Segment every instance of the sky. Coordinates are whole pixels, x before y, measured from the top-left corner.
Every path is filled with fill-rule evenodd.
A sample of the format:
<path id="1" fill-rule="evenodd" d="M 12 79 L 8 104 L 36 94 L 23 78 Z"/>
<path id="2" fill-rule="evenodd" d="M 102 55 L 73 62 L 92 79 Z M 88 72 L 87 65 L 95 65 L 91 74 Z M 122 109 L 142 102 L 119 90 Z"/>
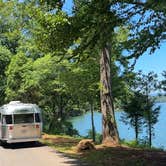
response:
<path id="1" fill-rule="evenodd" d="M 145 53 L 139 58 L 135 67 L 135 71 L 142 70 L 145 74 L 151 71 L 153 71 L 159 75 L 159 79 L 162 79 L 161 74 L 165 69 L 166 72 L 166 43 L 162 43 L 160 49 L 157 49 L 154 53 L 150 55 L 147 53 Z"/>
<path id="2" fill-rule="evenodd" d="M 147 74 L 148 72 L 153 71 L 159 75 L 159 79 L 161 80 L 162 78 L 161 74 L 165 69 L 166 71 L 166 43 L 162 43 L 160 49 L 157 49 L 153 54 L 149 55 L 148 53 L 144 53 L 138 60 L 135 67 L 135 71 L 142 70 L 143 72 L 143 73 Z M 63 8 L 70 16 L 72 7 L 73 3 L 72 5 L 72 0 L 66 0 L 65 5 L 64 4 Z"/>

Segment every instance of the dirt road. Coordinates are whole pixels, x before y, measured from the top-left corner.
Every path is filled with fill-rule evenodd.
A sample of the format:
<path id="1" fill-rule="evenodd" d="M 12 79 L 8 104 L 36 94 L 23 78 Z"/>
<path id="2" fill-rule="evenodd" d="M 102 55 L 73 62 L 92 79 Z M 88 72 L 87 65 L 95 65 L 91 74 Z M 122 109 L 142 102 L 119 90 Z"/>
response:
<path id="1" fill-rule="evenodd" d="M 82 165 L 79 161 L 66 157 L 62 154 L 61 154 L 46 146 L 32 144 L 30 143 L 26 143 L 22 144 L 9 145 L 5 146 L 4 147 L 0 146 L 0 166 L 78 166 Z"/>

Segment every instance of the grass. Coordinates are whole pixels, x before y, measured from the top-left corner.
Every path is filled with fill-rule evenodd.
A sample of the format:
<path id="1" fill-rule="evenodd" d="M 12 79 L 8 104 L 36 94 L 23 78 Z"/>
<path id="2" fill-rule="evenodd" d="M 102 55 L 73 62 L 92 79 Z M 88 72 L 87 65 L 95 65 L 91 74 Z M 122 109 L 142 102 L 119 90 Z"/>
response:
<path id="1" fill-rule="evenodd" d="M 96 145 L 96 150 L 89 151 L 85 151 L 79 154 L 76 150 L 76 146 L 81 139 L 82 138 L 74 138 L 69 136 L 51 135 L 44 135 L 42 140 L 40 141 L 43 143 L 48 145 L 65 154 L 78 159 L 84 162 L 89 164 L 89 166 L 134 166 L 165 166 L 166 160 L 166 153 L 162 150 L 157 149 L 153 150 L 154 149 L 148 149 L 141 147 L 135 147 L 133 142 L 126 142 L 120 146 L 111 147 L 103 145 Z"/>
<path id="2" fill-rule="evenodd" d="M 162 148 L 151 147 L 147 144 L 143 143 L 139 143 L 136 141 L 135 140 L 131 141 L 121 140 L 121 144 L 124 145 L 125 145 L 132 148 L 137 148 L 147 150 L 152 150 L 156 151 L 154 150 L 159 151 L 164 151 L 164 148 L 160 147 Z"/>
<path id="3" fill-rule="evenodd" d="M 48 135 L 46 133 L 40 141 L 42 143 L 52 147 L 61 152 L 70 154 L 71 153 L 75 153 L 74 148 L 79 142 L 82 139 L 80 138 L 74 138 L 69 136 L 63 135 Z"/>
<path id="4" fill-rule="evenodd" d="M 137 158 L 133 155 L 134 156 L 131 156 L 131 152 L 127 149 L 123 148 L 118 148 L 112 147 L 114 148 L 108 147 L 104 147 L 106 148 L 97 149 L 95 152 L 84 155 L 84 160 L 91 164 L 89 165 L 102 166 L 110 166 L 108 165 L 115 166 L 120 166 L 124 165 L 129 166 L 129 165 L 133 166 L 134 164 L 137 165 L 143 164 L 145 163 L 143 159 L 141 158 Z"/>

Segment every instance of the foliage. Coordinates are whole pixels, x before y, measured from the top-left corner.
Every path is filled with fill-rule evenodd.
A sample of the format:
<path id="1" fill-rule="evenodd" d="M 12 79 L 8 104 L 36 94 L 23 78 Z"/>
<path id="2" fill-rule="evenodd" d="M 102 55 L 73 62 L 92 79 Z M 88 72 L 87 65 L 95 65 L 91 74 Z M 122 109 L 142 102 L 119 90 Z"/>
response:
<path id="1" fill-rule="evenodd" d="M 165 93 L 166 91 L 166 71 L 162 71 L 164 72 L 162 74 L 164 78 L 161 82 L 161 88 Z"/>
<path id="2" fill-rule="evenodd" d="M 125 123 L 129 123 L 134 127 L 136 136 L 136 141 L 138 141 L 138 134 L 142 129 L 143 127 L 147 127 L 148 143 L 150 147 L 152 143 L 152 138 L 154 135 L 153 128 L 154 130 L 154 125 L 157 123 L 159 114 L 160 106 L 156 107 L 155 106 L 155 98 L 151 97 L 151 93 L 156 91 L 159 86 L 158 79 L 157 81 L 157 76 L 154 72 L 150 72 L 146 75 L 147 74 L 142 74 L 141 71 L 136 75 L 136 79 L 132 83 L 131 90 L 133 94 L 127 101 L 126 98 L 123 102 L 123 106 L 125 113 L 123 117 Z"/>
<path id="3" fill-rule="evenodd" d="M 7 101 L 14 100 L 20 100 L 25 99 L 22 101 L 27 101 L 28 99 L 26 98 L 30 97 L 27 95 L 29 94 L 22 96 L 22 94 L 26 89 L 26 88 L 24 84 L 26 83 L 25 76 L 26 78 L 25 72 L 28 76 L 30 72 L 31 74 L 32 66 L 32 60 L 28 58 L 22 53 L 18 53 L 17 55 L 13 56 L 6 72 L 7 78 L 6 98 Z"/>
<path id="4" fill-rule="evenodd" d="M 15 54 L 17 51 L 17 47 L 20 45 L 18 44 L 20 37 L 21 39 L 21 35 L 20 28 L 21 30 L 20 14 L 18 8 L 17 4 L 16 6 L 16 1 L 5 1 L 7 2 L 0 1 L 0 14 L 1 18 L 0 23 L 0 45 L 4 46 L 8 49 L 13 53 Z"/>
<path id="5" fill-rule="evenodd" d="M 124 111 L 124 113 L 121 118 L 121 119 L 125 124 L 129 124 L 128 123 L 133 127 L 134 127 L 135 133 L 135 138 L 137 142 L 138 140 L 138 134 L 142 131 L 143 121 L 143 117 L 146 101 L 145 96 L 142 94 L 138 92 L 134 92 L 133 94 L 128 101 L 125 100 L 122 107 Z"/>
<path id="6" fill-rule="evenodd" d="M 11 52 L 6 48 L 2 46 L 0 46 L 0 105 L 2 105 L 5 101 L 5 95 L 6 83 L 6 79 L 7 79 L 5 74 L 5 70 L 6 71 L 8 66 L 10 62 L 10 60 L 12 56 Z"/>
<path id="7" fill-rule="evenodd" d="M 160 106 L 156 107 L 155 107 L 154 103 L 155 104 L 154 100 L 150 100 L 149 98 L 146 104 L 145 112 L 144 113 L 145 125 L 147 128 L 148 137 L 149 141 L 148 142 L 150 147 L 152 144 L 152 139 L 155 134 L 154 131 L 154 125 L 158 122 L 158 118 L 160 109 Z"/>
<path id="8" fill-rule="evenodd" d="M 62 126 L 62 121 L 67 126 L 65 121 L 70 114 L 71 110 L 87 110 L 92 103 L 97 110 L 104 109 L 100 105 L 99 91 L 104 92 L 103 95 L 109 97 L 109 103 L 111 110 L 105 110 L 110 113 L 106 118 L 108 122 L 107 128 L 113 123 L 116 129 L 115 121 L 111 119 L 114 115 L 113 101 L 120 101 L 125 97 L 130 95 L 128 80 L 133 79 L 133 74 L 130 70 L 132 66 L 131 61 L 134 65 L 136 61 L 148 48 L 152 53 L 156 49 L 165 38 L 165 30 L 163 25 L 165 24 L 165 11 L 164 2 L 156 3 L 151 1 L 139 2 L 125 0 L 111 1 L 107 0 L 101 1 L 89 1 L 75 0 L 72 15 L 70 16 L 66 13 L 62 11 L 64 2 L 60 0 L 52 1 L 28 0 L 22 1 L 0 1 L 0 62 L 2 65 L 0 67 L 0 82 L 1 104 L 11 100 L 21 100 L 25 102 L 34 102 L 40 105 L 48 117 L 47 121 L 47 125 L 56 122 L 51 129 L 55 128 L 56 124 L 60 126 L 59 130 Z M 101 68 L 100 59 L 103 54 L 105 49 L 110 60 L 106 62 L 106 71 L 111 77 L 99 83 Z M 105 83 L 109 88 L 104 88 Z M 133 19 L 138 16 L 137 20 Z"/>
<path id="9" fill-rule="evenodd" d="M 112 80 L 113 75 L 111 66 L 114 64 L 120 69 L 123 68 L 122 73 L 128 73 L 129 66 L 133 67 L 139 57 L 149 48 L 151 54 L 159 45 L 163 38 L 165 30 L 160 31 L 160 25 L 165 22 L 165 13 L 156 12 L 158 11 L 153 8 L 153 2 L 146 2 L 138 1 L 140 2 L 130 1 L 111 1 L 107 0 L 103 1 L 96 1 L 94 0 L 90 1 L 74 0 L 74 12 L 73 21 L 75 25 L 79 30 L 77 39 L 80 39 L 80 42 L 77 46 L 74 51 L 75 56 L 79 57 L 79 59 L 84 59 L 82 52 L 89 52 L 93 49 L 97 53 L 98 57 L 98 62 L 100 59 L 100 89 L 101 107 L 101 111 L 103 115 L 103 140 L 114 140 L 117 144 L 118 140 L 118 137 L 116 125 L 114 117 L 113 98 L 114 94 L 112 90 L 113 85 Z M 116 42 L 115 38 L 117 30 L 123 27 L 123 30 L 121 29 L 122 34 L 127 34 L 125 38 L 121 37 L 121 41 Z M 133 64 L 129 65 L 129 59 L 133 59 Z M 77 24 L 78 20 L 81 20 L 79 25 Z M 90 54 L 91 58 L 94 54 Z M 108 131 L 107 128 L 112 128 Z M 134 18 L 137 16 L 138 20 Z M 156 16 L 160 15 L 161 17 Z"/>
<path id="10" fill-rule="evenodd" d="M 64 121 L 60 121 L 59 119 L 55 120 L 55 118 L 51 118 L 53 119 L 49 118 L 49 119 L 45 117 L 48 115 L 46 114 L 45 113 L 44 120 L 44 124 L 45 122 L 44 128 L 44 132 L 51 134 L 69 135 L 70 136 L 77 136 L 79 135 L 77 130 L 73 128 L 72 124 L 70 123 L 72 122 Z"/>
<path id="11" fill-rule="evenodd" d="M 71 122 L 69 122 L 65 119 L 62 120 L 56 116 L 52 113 L 53 111 L 48 112 L 48 110 L 44 109 L 43 117 L 44 129 L 43 127 L 44 132 L 51 134 L 59 134 L 63 135 L 78 136 L 79 134 L 77 130 L 73 128 L 73 126 Z M 64 117 L 67 118 L 67 116 Z"/>
<path id="12" fill-rule="evenodd" d="M 95 143 L 100 144 L 102 143 L 102 135 L 99 133 L 95 133 Z M 92 139 L 93 138 L 93 134 L 92 130 L 89 130 L 87 136 L 84 138 L 88 138 Z"/>
<path id="13" fill-rule="evenodd" d="M 154 131 L 153 133 L 154 127 L 152 126 L 157 123 L 159 114 L 160 106 L 156 107 L 154 106 L 155 102 L 155 99 L 150 97 L 150 96 L 153 91 L 154 93 L 157 88 L 158 90 L 159 85 L 159 81 L 157 79 L 158 75 L 153 72 L 149 72 L 147 75 L 143 74 L 140 74 L 137 78 L 136 84 L 138 85 L 138 89 L 141 93 L 145 95 L 146 105 L 145 103 L 144 114 L 145 125 L 147 128 L 147 130 L 149 142 L 149 146 L 151 146 L 152 142 L 152 138 L 154 135 Z"/>

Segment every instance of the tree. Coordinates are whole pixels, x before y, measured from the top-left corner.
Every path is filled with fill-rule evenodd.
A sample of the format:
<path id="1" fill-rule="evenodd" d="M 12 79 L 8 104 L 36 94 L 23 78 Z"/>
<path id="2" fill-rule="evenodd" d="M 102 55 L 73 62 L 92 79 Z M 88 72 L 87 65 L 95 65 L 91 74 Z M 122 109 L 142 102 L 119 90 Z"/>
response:
<path id="1" fill-rule="evenodd" d="M 158 118 L 160 109 L 160 106 L 156 107 L 155 105 L 155 101 L 152 99 L 148 98 L 146 101 L 146 104 L 144 112 L 145 126 L 147 127 L 148 139 L 148 144 L 151 148 L 152 143 L 152 139 L 154 135 L 154 125 L 158 122 Z"/>
<path id="2" fill-rule="evenodd" d="M 87 1 L 75 0 L 75 12 L 74 18 L 76 26 L 80 32 L 79 36 L 81 39 L 81 44 L 77 47 L 76 52 L 79 52 L 87 50 L 98 50 L 99 57 L 100 61 L 100 65 L 101 99 L 101 110 L 103 117 L 103 142 L 110 142 L 116 145 L 119 141 L 114 115 L 113 98 L 111 83 L 112 81 L 110 66 L 111 62 L 120 61 L 123 65 L 130 59 L 134 59 L 134 64 L 139 57 L 149 48 L 152 53 L 157 47 L 158 47 L 163 35 L 163 31 L 159 31 L 165 20 L 165 16 L 163 12 L 154 12 L 153 8 L 154 3 L 149 1 L 144 2 L 140 1 L 116 1 L 105 0 L 99 1 Z M 119 54 L 119 56 L 113 53 L 113 37 L 116 29 L 121 26 L 125 26 L 129 28 L 129 37 L 127 41 L 122 43 L 127 51 L 131 51 L 129 55 Z M 139 18 L 136 20 L 133 18 L 137 16 Z M 156 17 L 156 15 L 160 15 L 162 17 Z"/>
<path id="3" fill-rule="evenodd" d="M 139 134 L 142 130 L 143 124 L 143 118 L 144 112 L 146 101 L 145 96 L 142 94 L 138 92 L 133 92 L 133 94 L 128 100 L 124 100 L 123 102 L 123 106 L 122 107 L 124 111 L 124 113 L 122 117 L 122 121 L 126 124 L 130 123 L 129 124 L 133 127 L 134 127 L 135 133 L 135 139 L 138 144 L 139 138 L 138 136 Z"/>
<path id="4" fill-rule="evenodd" d="M 41 7 L 39 2 L 31 0 L 33 1 L 20 1 L 8 2 L 0 3 L 0 7 L 3 4 L 3 8 L 0 9 L 0 13 L 2 14 L 2 22 L 1 27 L 3 33 L 0 33 L 0 39 L 3 45 L 7 47 L 15 54 L 12 58 L 11 62 L 5 72 L 7 76 L 6 86 L 3 90 L 6 95 L 6 101 L 15 100 L 21 100 L 24 102 L 34 102 L 45 108 L 46 116 L 49 116 L 49 123 L 52 129 L 57 129 L 57 124 L 53 123 L 56 121 L 59 125 L 59 130 L 65 130 L 65 128 L 71 130 L 71 126 L 68 122 L 62 123 L 68 115 L 66 112 L 70 98 L 70 94 L 66 93 L 63 82 L 61 82 L 60 78 L 60 74 L 65 68 L 65 63 L 64 61 L 58 64 L 60 58 L 56 55 L 61 52 L 59 51 L 64 49 L 63 47 L 65 42 L 64 41 L 68 42 L 68 40 L 62 38 L 63 41 L 56 40 L 57 42 L 53 41 L 50 45 L 51 47 L 55 45 L 57 51 L 51 50 L 53 49 L 48 50 L 47 47 L 40 47 L 40 41 L 45 40 L 49 40 L 46 35 L 43 35 L 42 28 L 38 23 L 38 20 L 42 25 L 50 27 L 44 22 L 48 21 L 49 22 L 53 15 L 48 13 L 53 11 L 47 4 L 41 4 Z M 53 27 L 57 29 L 56 33 L 52 34 L 52 36 L 60 34 L 64 31 L 60 29 L 67 22 L 65 13 L 60 12 L 58 8 L 59 12 L 53 19 Z M 45 32 L 52 33 L 51 29 Z M 59 7 L 60 8 L 60 5 L 55 5 Z M 46 13 L 50 16 L 45 15 Z M 40 34 L 37 33 L 42 31 Z M 51 56 L 54 55 L 54 58 Z M 65 124 L 65 127 L 62 126 Z M 60 26 L 60 22 L 62 23 Z"/>
<path id="5" fill-rule="evenodd" d="M 95 128 L 94 124 L 93 113 L 95 109 L 99 110 L 98 106 L 99 96 L 99 92 L 98 79 L 99 81 L 98 75 L 99 65 L 95 58 L 89 58 L 88 60 L 78 64 L 79 63 L 70 63 L 70 65 L 67 70 L 63 76 L 63 81 L 65 84 L 69 94 L 71 94 L 72 98 L 79 103 L 79 106 L 85 110 L 89 110 L 91 111 L 91 115 L 92 133 L 93 140 L 95 143 Z"/>
<path id="6" fill-rule="evenodd" d="M 137 86 L 138 84 L 138 89 L 141 93 L 145 95 L 146 103 L 145 102 L 144 112 L 145 126 L 146 124 L 148 135 L 148 141 L 150 148 L 152 144 L 152 136 L 154 135 L 153 131 L 154 127 L 153 126 L 157 123 L 159 114 L 160 106 L 156 107 L 155 106 L 155 98 L 153 98 L 151 97 L 151 93 L 154 93 L 158 88 L 159 90 L 159 81 L 157 79 L 158 75 L 153 72 L 149 72 L 147 75 L 140 72 L 138 75 L 136 82 Z"/>
<path id="7" fill-rule="evenodd" d="M 74 0 L 74 8 L 73 15 L 69 17 L 60 10 L 52 12 L 46 12 L 42 16 L 44 17 L 39 17 L 39 24 L 42 26 L 41 31 L 37 35 L 37 41 L 40 41 L 40 48 L 44 48 L 44 50 L 50 51 L 53 53 L 58 51 L 63 54 L 61 57 L 73 58 L 79 61 L 87 59 L 90 55 L 92 57 L 98 55 L 98 61 L 100 61 L 100 74 L 101 82 L 100 87 L 101 105 L 101 109 L 103 117 L 103 142 L 110 142 L 117 145 L 119 142 L 118 133 L 114 116 L 114 109 L 112 88 L 112 71 L 111 66 L 120 62 L 125 69 L 123 71 L 128 71 L 129 60 L 132 59 L 134 63 L 129 67 L 133 68 L 134 65 L 139 57 L 149 48 L 151 54 L 156 49 L 164 38 L 164 29 L 162 25 L 165 23 L 165 17 L 164 8 L 159 11 L 159 6 L 161 3 L 157 4 L 151 1 L 138 1 L 120 0 L 116 1 L 104 0 L 96 1 L 94 0 L 90 1 Z M 114 38 L 116 32 L 120 27 L 124 27 L 130 30 L 126 41 L 121 41 L 116 44 Z M 68 56 L 68 49 L 72 47 L 74 51 L 72 56 Z M 117 48 L 120 48 L 121 54 L 116 53 Z M 76 43 L 79 39 L 80 43 Z M 58 43 L 54 41 L 59 41 L 59 45 Z M 135 19 L 136 16 L 139 19 Z M 63 50 L 62 47 L 62 42 L 63 44 Z"/>
<path id="8" fill-rule="evenodd" d="M 135 74 L 135 79 L 133 80 L 129 80 L 132 82 L 130 88 L 132 92 L 132 96 L 128 98 L 124 98 L 123 102 L 123 106 L 125 113 L 125 115 L 123 116 L 123 120 L 126 124 L 129 121 L 130 124 L 135 128 L 136 140 L 138 143 L 138 135 L 144 125 L 147 129 L 148 139 L 148 143 L 151 148 L 152 142 L 152 136 L 154 136 L 154 131 L 153 133 L 154 125 L 157 123 L 159 114 L 160 107 L 156 107 L 155 104 L 155 97 L 151 95 L 153 94 L 151 93 L 155 93 L 158 89 L 160 85 L 159 81 L 157 80 L 157 76 L 158 75 L 153 72 L 149 72 L 147 75 L 142 73 L 142 71 L 138 71 L 140 72 Z"/>
<path id="9" fill-rule="evenodd" d="M 162 71 L 164 72 L 162 74 L 164 78 L 161 82 L 161 88 L 166 94 L 166 71 Z"/>
<path id="10" fill-rule="evenodd" d="M 7 79 L 5 73 L 6 70 L 10 62 L 10 60 L 12 56 L 11 52 L 6 48 L 2 46 L 0 46 L 0 105 L 4 104 L 5 102 L 5 95 L 6 83 Z"/>
<path id="11" fill-rule="evenodd" d="M 122 92 L 119 93 L 120 85 L 122 85 L 127 92 L 127 87 L 122 80 L 130 77 L 129 69 L 132 69 L 137 60 L 144 52 L 148 50 L 152 53 L 160 46 L 160 42 L 165 39 L 165 18 L 166 11 L 164 6 L 165 2 L 155 2 L 151 0 L 143 1 L 119 0 L 115 1 L 107 0 L 92 1 L 86 0 L 85 1 L 79 0 L 74 0 L 73 12 L 70 16 L 66 13 L 62 11 L 62 6 L 64 2 L 59 0 L 52 2 L 50 1 L 27 0 L 23 1 L 5 1 L 0 2 L 1 7 L 0 12 L 1 16 L 0 33 L 0 37 L 1 45 L 6 46 L 10 51 L 16 55 L 13 57 L 7 72 L 7 87 L 6 92 L 8 100 L 16 98 L 28 101 L 32 99 L 36 102 L 40 97 L 40 101 L 52 107 L 55 112 L 58 110 L 59 116 L 63 117 L 65 108 L 72 95 L 73 99 L 79 96 L 77 92 L 68 93 L 70 84 L 65 82 L 62 78 L 68 67 L 74 62 L 80 65 L 80 69 L 84 71 L 79 75 L 77 72 L 75 76 L 85 79 L 92 74 L 97 72 L 89 73 L 84 77 L 86 67 L 92 64 L 87 59 L 94 58 L 100 68 L 100 83 L 101 110 L 103 117 L 103 142 L 110 142 L 114 144 L 119 144 L 118 133 L 114 116 L 114 101 L 118 98 L 122 98 Z M 96 79 L 88 79 L 88 82 L 85 81 L 80 92 L 84 93 L 84 85 L 89 98 L 88 100 L 84 94 L 84 99 L 78 99 L 83 102 L 88 101 L 89 103 L 91 98 L 96 92 L 96 80 L 99 76 L 94 75 Z M 90 84 L 94 81 L 92 91 Z M 71 85 L 80 88 L 72 82 Z M 61 62 L 64 57 L 66 61 Z M 42 76 L 45 72 L 46 77 Z M 117 38 L 117 33 L 120 36 Z M 56 64 L 62 62 L 58 65 Z"/>
<path id="12" fill-rule="evenodd" d="M 21 37 L 21 28 L 22 30 L 21 21 L 21 15 L 19 12 L 18 6 L 16 1 L 0 1 L 0 14 L 1 18 L 0 23 L 0 45 L 4 46 L 9 49 L 11 53 L 16 54 L 18 45 L 19 45 L 19 41 Z"/>
<path id="13" fill-rule="evenodd" d="M 26 82 L 25 78 L 25 74 L 26 72 L 27 76 L 31 73 L 32 69 L 32 59 L 28 58 L 22 53 L 21 52 L 11 58 L 11 61 L 6 71 L 7 83 L 5 91 L 6 97 L 6 101 L 17 100 L 21 100 L 27 103 L 32 96 L 30 95 L 32 92 L 25 94 L 24 92 L 26 91 L 25 82 Z"/>
<path id="14" fill-rule="evenodd" d="M 36 103 L 42 107 L 44 111 L 43 114 L 43 118 L 45 122 L 44 129 L 45 131 L 58 134 L 62 133 L 72 135 L 77 133 L 73 128 L 71 123 L 66 121 L 68 115 L 67 110 L 68 112 L 68 106 L 70 103 L 71 97 L 69 93 L 67 93 L 64 82 L 62 82 L 61 75 L 65 72 L 66 62 L 62 61 L 61 63 L 56 63 L 58 59 L 57 57 L 53 57 L 49 55 L 45 55 L 45 56 L 34 61 L 32 58 L 27 58 L 24 53 L 19 53 L 13 57 L 6 73 L 7 75 L 7 81 L 6 96 L 7 94 L 6 100 L 20 100 L 24 102 Z"/>

